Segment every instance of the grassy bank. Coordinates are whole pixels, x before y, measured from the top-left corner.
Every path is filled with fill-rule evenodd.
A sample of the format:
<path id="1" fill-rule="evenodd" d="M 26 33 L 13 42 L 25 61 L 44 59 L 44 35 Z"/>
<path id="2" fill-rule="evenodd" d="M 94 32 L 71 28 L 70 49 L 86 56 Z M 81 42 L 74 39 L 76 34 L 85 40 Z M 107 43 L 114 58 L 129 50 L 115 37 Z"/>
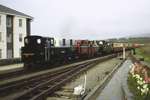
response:
<path id="1" fill-rule="evenodd" d="M 150 92 L 148 89 L 148 93 L 145 93 L 145 85 L 146 87 L 146 88 L 150 89 L 150 84 L 145 84 L 142 77 L 139 78 L 139 79 L 135 76 L 137 75 L 131 75 L 133 74 L 129 73 L 128 78 L 128 85 L 129 89 L 133 94 L 134 95 L 133 98 L 135 100 L 149 100 L 150 96 Z"/>
<path id="2" fill-rule="evenodd" d="M 150 63 L 150 46 L 146 46 L 144 47 L 138 48 L 136 49 L 136 53 L 138 56 L 142 56 L 146 62 Z"/>
<path id="3" fill-rule="evenodd" d="M 134 65 L 133 63 L 132 68 L 129 73 L 128 78 L 128 86 L 131 92 L 134 96 L 133 96 L 134 98 L 132 99 L 137 100 L 150 100 L 150 72 L 149 65 L 147 66 L 144 65 L 146 64 L 138 63 L 138 61 L 135 63 L 134 61 Z M 137 48 L 136 51 L 136 55 L 135 57 L 139 58 L 143 57 L 145 62 L 148 62 L 146 63 L 150 64 L 150 46 L 144 46 L 146 47 Z"/>

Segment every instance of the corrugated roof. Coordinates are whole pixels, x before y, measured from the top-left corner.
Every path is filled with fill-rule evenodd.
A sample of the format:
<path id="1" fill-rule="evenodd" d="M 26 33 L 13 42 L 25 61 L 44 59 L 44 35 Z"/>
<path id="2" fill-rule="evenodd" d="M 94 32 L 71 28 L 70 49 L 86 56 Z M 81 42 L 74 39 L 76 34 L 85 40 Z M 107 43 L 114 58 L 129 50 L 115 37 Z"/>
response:
<path id="1" fill-rule="evenodd" d="M 34 18 L 30 16 L 15 10 L 7 7 L 0 4 L 0 12 L 2 12 L 8 14 L 17 15 L 22 16 L 32 19 Z"/>

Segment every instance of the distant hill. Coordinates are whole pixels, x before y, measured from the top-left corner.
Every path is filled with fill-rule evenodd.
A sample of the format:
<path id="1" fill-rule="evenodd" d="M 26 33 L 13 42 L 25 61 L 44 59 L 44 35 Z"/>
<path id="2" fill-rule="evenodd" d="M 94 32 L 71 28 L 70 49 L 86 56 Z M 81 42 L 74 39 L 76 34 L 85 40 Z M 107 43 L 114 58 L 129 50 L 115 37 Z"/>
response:
<path id="1" fill-rule="evenodd" d="M 141 34 L 137 34 L 129 37 L 150 37 L 150 33 L 145 33 Z"/>
<path id="2" fill-rule="evenodd" d="M 130 38 L 125 38 L 113 39 L 109 39 L 109 41 L 114 42 L 126 42 L 133 43 L 137 43 L 150 44 L 150 37 L 132 37 Z"/>
<path id="3" fill-rule="evenodd" d="M 130 38 L 129 37 L 128 42 L 133 43 L 144 43 L 145 44 L 150 43 L 150 37 L 136 37 L 134 38 Z"/>

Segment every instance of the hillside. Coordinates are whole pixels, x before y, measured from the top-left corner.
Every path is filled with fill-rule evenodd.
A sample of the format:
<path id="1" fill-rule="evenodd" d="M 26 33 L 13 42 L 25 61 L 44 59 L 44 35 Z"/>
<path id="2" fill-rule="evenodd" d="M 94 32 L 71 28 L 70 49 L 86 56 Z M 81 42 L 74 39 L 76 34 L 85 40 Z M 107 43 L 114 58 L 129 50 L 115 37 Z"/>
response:
<path id="1" fill-rule="evenodd" d="M 109 41 L 114 42 L 126 42 L 133 43 L 137 43 L 150 44 L 150 37 L 135 37 L 133 38 L 125 38 L 113 39 L 109 39 Z"/>

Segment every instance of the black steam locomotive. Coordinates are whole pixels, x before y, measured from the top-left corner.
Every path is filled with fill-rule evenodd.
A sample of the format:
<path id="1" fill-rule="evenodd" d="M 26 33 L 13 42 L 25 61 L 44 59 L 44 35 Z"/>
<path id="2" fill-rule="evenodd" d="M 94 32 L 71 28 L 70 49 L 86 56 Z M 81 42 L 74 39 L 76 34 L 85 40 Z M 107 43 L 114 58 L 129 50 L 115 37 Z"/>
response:
<path id="1" fill-rule="evenodd" d="M 82 59 L 96 57 L 103 55 L 109 54 L 115 51 L 115 52 L 119 52 L 121 49 L 115 50 L 117 49 L 113 48 L 113 44 L 105 41 L 98 41 L 80 40 L 69 40 L 69 43 L 67 44 L 65 39 L 62 40 L 62 45 L 60 46 L 56 46 L 56 40 L 53 38 L 37 36 L 28 36 L 24 38 L 24 47 L 21 48 L 21 57 L 25 67 L 28 67 L 32 65 L 46 64 L 63 63 L 71 61 L 78 59 Z"/>

